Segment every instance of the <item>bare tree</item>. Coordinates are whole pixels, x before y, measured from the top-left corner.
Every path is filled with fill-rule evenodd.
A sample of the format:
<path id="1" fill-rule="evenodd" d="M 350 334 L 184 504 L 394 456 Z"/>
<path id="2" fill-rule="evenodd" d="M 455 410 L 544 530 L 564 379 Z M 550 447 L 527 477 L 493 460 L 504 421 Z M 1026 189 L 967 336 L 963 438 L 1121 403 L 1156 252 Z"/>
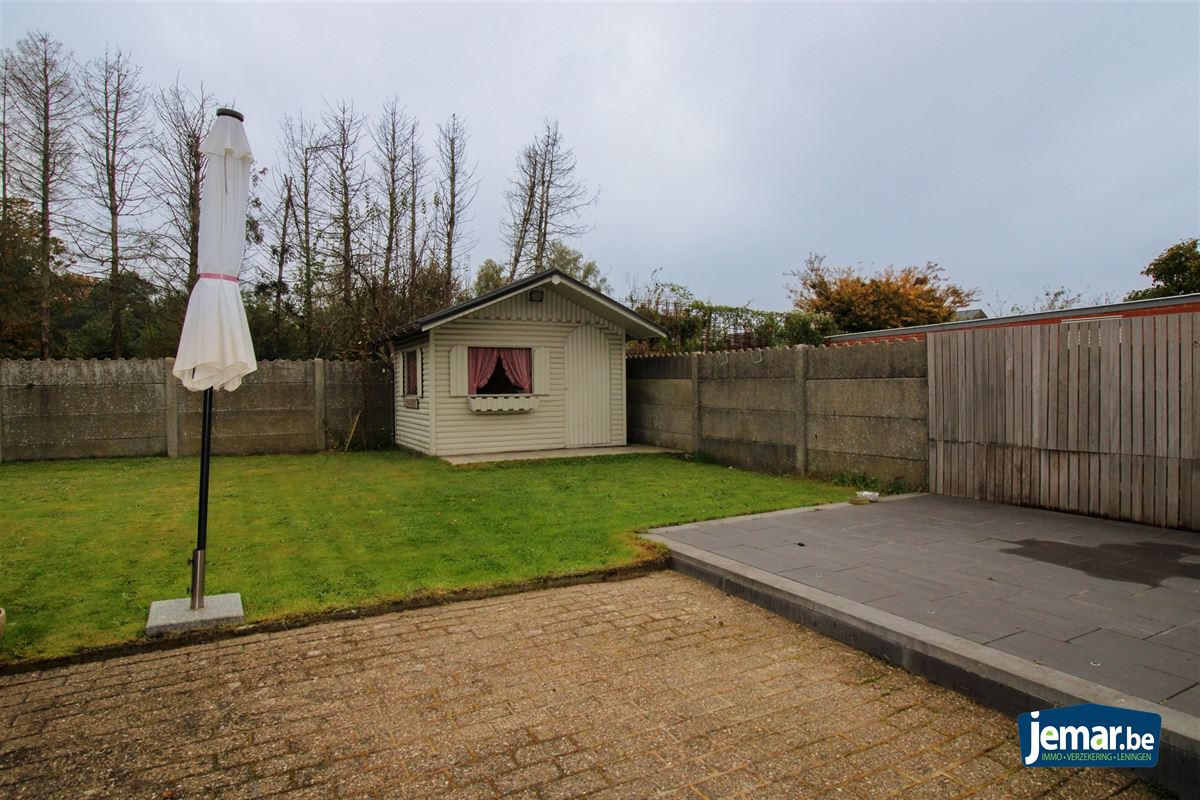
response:
<path id="1" fill-rule="evenodd" d="M 12 71 L 12 55 L 6 51 L 0 57 L 0 104 L 0 230 L 8 231 L 8 108 L 12 99 L 12 84 L 10 78 Z M 0 253 L 0 258 L 4 258 L 7 253 Z M 4 242 L 7 243 L 7 233 Z"/>
<path id="2" fill-rule="evenodd" d="M 406 240 L 408 252 L 408 280 L 406 290 L 409 319 L 415 318 L 420 307 L 418 276 L 424 261 L 427 238 L 427 231 L 424 223 L 426 175 L 427 157 L 420 146 L 418 122 L 410 119 L 409 133 L 406 139 L 407 145 L 404 154 L 405 207 L 408 213 Z"/>
<path id="3" fill-rule="evenodd" d="M 395 98 L 386 103 L 373 129 L 376 192 L 381 206 L 381 226 L 380 316 L 384 325 L 391 325 L 394 312 L 393 304 L 396 293 L 395 269 L 404 223 L 407 193 L 406 182 L 406 166 L 416 122 L 403 111 Z"/>
<path id="4" fill-rule="evenodd" d="M 573 150 L 566 147 L 556 121 L 547 119 L 540 134 L 523 151 L 518 161 L 517 175 L 510 182 L 506 195 L 509 217 L 504 229 L 505 241 L 510 249 L 508 280 L 512 281 L 525 272 L 539 272 L 545 269 L 547 252 L 551 242 L 581 235 L 589 229 L 578 222 L 583 209 L 595 201 L 584 183 L 575 178 L 576 161 Z"/>
<path id="5" fill-rule="evenodd" d="M 452 114 L 449 120 L 438 128 L 437 150 L 440 174 L 435 202 L 437 213 L 437 232 L 442 250 L 442 268 L 445 272 L 441 301 L 446 306 L 453 301 L 460 263 L 474 242 L 466 238 L 464 231 L 467 210 L 477 194 L 478 184 L 474 177 L 475 167 L 467 164 L 467 150 L 469 139 L 464 122 L 456 115 Z"/>
<path id="6" fill-rule="evenodd" d="M 367 183 L 362 145 L 366 124 L 366 117 L 355 110 L 351 103 L 344 102 L 329 108 L 323 116 L 325 131 L 325 144 L 323 148 L 327 173 L 332 241 L 331 256 L 338 269 L 338 288 L 342 303 L 347 309 L 352 308 L 354 300 L 355 249 L 363 220 L 363 204 Z"/>
<path id="7" fill-rule="evenodd" d="M 174 85 L 159 92 L 153 99 L 159 125 L 151 143 L 154 156 L 148 164 L 153 193 L 165 210 L 166 217 L 155 238 L 157 251 L 163 267 L 161 276 L 169 288 L 186 295 L 197 280 L 200 202 L 206 159 L 200 148 L 213 99 L 201 85 L 199 93 L 193 93 L 177 80 Z"/>
<path id="8" fill-rule="evenodd" d="M 315 355 L 317 351 L 315 323 L 316 293 L 322 270 L 320 255 L 322 232 L 319 222 L 324 212 L 320 202 L 321 158 L 324 143 L 318 136 L 315 125 L 302 117 L 285 118 L 283 124 L 282 145 L 287 173 L 291 180 L 291 190 L 285 196 L 290 199 L 291 217 L 294 222 L 297 245 L 299 290 L 301 294 L 301 326 L 307 354 Z"/>
<path id="9" fill-rule="evenodd" d="M 127 54 L 107 51 L 104 56 L 89 63 L 82 72 L 84 123 L 81 136 L 83 155 L 87 165 L 87 176 L 83 180 L 84 194 L 102 213 L 102 218 L 94 221 L 87 215 L 81 220 L 85 252 L 102 263 L 107 262 L 111 350 L 114 359 L 123 357 L 125 299 L 123 288 L 123 271 L 129 259 L 122 222 L 128 217 L 137 215 L 146 196 L 142 178 L 142 168 L 149 129 L 145 117 L 147 99 L 139 68 L 132 64 Z"/>
<path id="10" fill-rule="evenodd" d="M 276 244 L 272 248 L 276 270 L 274 278 L 273 327 L 275 356 L 279 358 L 282 348 L 283 297 L 286 285 L 285 269 L 291 255 L 289 226 L 295 206 L 293 198 L 293 178 L 289 175 L 284 175 L 282 197 L 279 206 L 278 213 L 281 217 Z"/>
<path id="11" fill-rule="evenodd" d="M 505 194 L 508 219 L 503 228 L 504 241 L 509 248 L 510 254 L 505 283 L 511 283 L 518 277 L 524 267 L 527 254 L 527 244 L 531 237 L 537 197 L 538 178 L 540 171 L 540 155 L 536 145 L 528 145 L 518 159 L 517 176 L 511 180 Z"/>
<path id="12" fill-rule="evenodd" d="M 12 69 L 12 55 L 6 50 L 0 60 L 0 259 L 8 260 L 8 237 L 10 174 L 9 170 L 10 156 L 10 119 L 9 114 L 12 90 L 10 77 Z"/>
<path id="13" fill-rule="evenodd" d="M 12 89 L 15 142 L 18 146 L 13 148 L 11 166 L 22 188 L 37 205 L 39 222 L 40 318 L 40 358 L 50 358 L 50 318 L 51 276 L 54 268 L 52 242 L 55 227 L 62 219 L 61 214 L 71 199 L 67 191 L 70 186 L 76 151 L 72 130 L 79 113 L 79 95 L 74 77 L 72 56 L 62 44 L 43 32 L 31 31 L 18 42 L 12 56 L 10 78 Z"/>

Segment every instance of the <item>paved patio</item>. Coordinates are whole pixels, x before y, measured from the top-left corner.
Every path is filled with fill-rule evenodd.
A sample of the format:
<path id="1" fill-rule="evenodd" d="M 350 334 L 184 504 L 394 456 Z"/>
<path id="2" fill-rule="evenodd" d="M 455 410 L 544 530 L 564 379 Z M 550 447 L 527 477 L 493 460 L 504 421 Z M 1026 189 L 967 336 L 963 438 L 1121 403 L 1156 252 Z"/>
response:
<path id="1" fill-rule="evenodd" d="M 657 534 L 920 623 L 1193 715 L 1200 713 L 1200 535 L 1066 514 L 926 494 L 864 506 L 790 512 L 662 529 Z"/>
<path id="2" fill-rule="evenodd" d="M 380 797 L 806 798 L 941 797 L 1153 797 L 1129 772 L 1020 768 L 1014 723 L 951 692 L 695 581 L 669 572 L 638 579 L 557 589 L 247 637 L 36 673 L 0 676 L 0 796 L 9 798 Z"/>
<path id="3" fill-rule="evenodd" d="M 653 535 L 699 573 L 737 582 L 743 578 L 772 592 L 765 602 L 793 603 L 795 619 L 844 627 L 847 640 L 865 636 L 872 652 L 895 652 L 898 658 L 934 663 L 946 653 L 942 667 L 959 668 L 1033 697 L 1147 706 L 1164 714 L 1164 736 L 1170 728 L 1195 761 L 1200 727 L 1200 534 L 948 497 L 923 495 L 890 499 L 869 505 L 802 509 L 660 529 Z M 981 679 L 978 696 L 995 691 Z M 954 685 L 968 686 L 969 674 Z"/>

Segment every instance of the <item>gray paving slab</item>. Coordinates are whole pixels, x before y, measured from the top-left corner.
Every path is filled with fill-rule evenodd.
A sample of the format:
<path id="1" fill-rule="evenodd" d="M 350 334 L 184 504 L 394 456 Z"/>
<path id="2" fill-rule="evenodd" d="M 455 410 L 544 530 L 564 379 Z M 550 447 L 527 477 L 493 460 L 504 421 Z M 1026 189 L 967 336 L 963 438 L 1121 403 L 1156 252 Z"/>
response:
<path id="1" fill-rule="evenodd" d="M 947 602 L 940 601 L 932 605 L 930 614 L 923 623 L 984 644 L 1025 630 L 1013 614 L 995 614 L 993 602 L 986 598 L 975 598 L 960 595 L 952 598 Z"/>
<path id="2" fill-rule="evenodd" d="M 1140 639 L 1107 629 L 1097 629 L 1072 639 L 1070 643 L 1102 657 L 1106 655 L 1111 659 L 1130 660 L 1137 664 L 1188 679 L 1194 683 L 1200 675 L 1200 656 L 1164 642 Z"/>
<path id="3" fill-rule="evenodd" d="M 759 548 L 746 545 L 712 549 L 717 553 L 740 562 L 773 572 L 780 572 L 791 569 L 811 567 L 813 563 L 789 551 L 780 552 L 764 550 Z"/>
<path id="4" fill-rule="evenodd" d="M 873 608 L 889 612 L 924 625 L 928 625 L 981 644 L 1018 633 L 1022 630 L 1018 625 L 1006 619 L 975 613 L 974 609 L 964 605 L 961 597 L 956 597 L 953 602 L 939 606 L 927 598 L 906 593 L 876 600 L 868 604 Z"/>
<path id="5" fill-rule="evenodd" d="M 817 511 L 803 509 L 687 526 L 679 540 L 738 563 L 937 629 L 1170 708 L 1194 713 L 1200 688 L 1200 534 L 962 499 L 923 495 L 860 506 L 841 505 Z M 661 532 L 669 546 L 673 533 Z"/>
<path id="6" fill-rule="evenodd" d="M 1019 633 L 987 643 L 990 647 L 1028 659 L 1034 663 L 1051 666 L 1131 695 L 1164 705 L 1169 698 L 1197 684 L 1196 680 L 1175 675 L 1135 663 L 1135 654 L 1115 652 L 1106 648 L 1090 647 L 1064 642 L 1024 629 Z"/>
<path id="7" fill-rule="evenodd" d="M 672 537 L 679 541 L 706 549 L 715 549 L 726 548 L 734 545 L 733 541 L 710 532 L 693 528 L 685 528 L 673 532 Z"/>
<path id="8" fill-rule="evenodd" d="M 1169 699 L 1170 706 L 1195 716 L 1200 717 L 1200 684 L 1185 690 Z"/>
<path id="9" fill-rule="evenodd" d="M 1167 644 L 1178 649 L 1195 654 L 1200 654 L 1200 623 L 1190 623 L 1190 624 L 1175 626 L 1149 637 L 1148 641 L 1153 642 Z"/>
<path id="10" fill-rule="evenodd" d="M 782 576 L 819 589 L 863 603 L 902 593 L 902 589 L 873 582 L 850 575 L 845 575 L 843 571 L 834 571 L 821 567 L 807 567 L 799 569 L 790 569 L 778 573 Z"/>

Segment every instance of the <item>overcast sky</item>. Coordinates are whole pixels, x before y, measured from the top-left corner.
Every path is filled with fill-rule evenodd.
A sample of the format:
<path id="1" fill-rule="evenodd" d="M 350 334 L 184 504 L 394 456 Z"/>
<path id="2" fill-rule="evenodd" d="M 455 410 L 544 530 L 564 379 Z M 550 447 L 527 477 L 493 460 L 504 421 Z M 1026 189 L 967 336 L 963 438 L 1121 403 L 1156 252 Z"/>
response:
<path id="1" fill-rule="evenodd" d="M 153 82 L 199 84 L 243 110 L 259 162 L 272 167 L 280 117 L 347 97 L 369 114 L 395 94 L 429 133 L 453 111 L 467 118 L 481 187 L 473 209 L 474 264 L 504 252 L 499 240 L 503 190 L 519 151 L 546 117 L 555 117 L 577 155 L 579 175 L 601 194 L 585 218 L 594 228 L 573 244 L 598 261 L 619 291 L 654 268 L 714 302 L 786 309 L 783 273 L 801 266 L 808 252 L 822 253 L 829 263 L 877 267 L 938 261 L 955 280 L 980 289 L 985 307 L 999 295 L 1027 303 L 1047 284 L 1118 293 L 1146 283 L 1138 271 L 1164 247 L 1200 232 L 1200 4 L 946 3 L 595 6 L 334 4 L 28 3 L 2 1 L 2 43 L 9 46 L 32 27 L 49 31 L 84 61 L 103 52 L 106 42 L 130 52 Z"/>

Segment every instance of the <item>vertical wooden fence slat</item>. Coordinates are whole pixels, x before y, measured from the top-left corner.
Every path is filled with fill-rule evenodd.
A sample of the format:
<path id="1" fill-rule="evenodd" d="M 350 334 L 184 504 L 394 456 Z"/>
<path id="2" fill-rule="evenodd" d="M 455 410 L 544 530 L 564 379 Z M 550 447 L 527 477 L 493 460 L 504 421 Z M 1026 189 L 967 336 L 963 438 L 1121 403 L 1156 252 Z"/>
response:
<path id="1" fill-rule="evenodd" d="M 1179 524 L 1184 527 L 1191 523 L 1193 515 L 1193 505 L 1196 501 L 1191 483 L 1192 461 L 1195 457 L 1192 439 L 1195 416 L 1200 410 L 1195 404 L 1195 399 L 1192 395 L 1193 367 L 1191 355 L 1194 348 L 1193 319 L 1196 315 L 1183 313 L 1180 317 L 1179 351 L 1180 361 L 1180 456 L 1179 471 L 1180 495 Z"/>
<path id="2" fill-rule="evenodd" d="M 955 417 L 955 410 L 953 404 L 953 377 L 951 352 L 952 338 L 949 334 L 943 334 L 941 345 L 942 349 L 941 356 L 945 379 L 942 390 L 944 417 L 943 425 L 944 429 L 944 446 L 942 450 L 943 464 L 943 480 L 947 494 L 954 496 L 954 488 L 952 482 L 952 450 L 955 433 L 954 429 Z"/>
<path id="3" fill-rule="evenodd" d="M 964 443 L 968 441 L 970 433 L 969 413 L 965 383 L 968 371 L 965 349 L 967 331 L 956 331 L 955 338 L 956 379 L 955 386 L 957 399 L 958 425 L 956 440 L 956 472 L 955 479 L 958 497 L 967 496 L 967 481 L 966 448 Z"/>
<path id="4" fill-rule="evenodd" d="M 1009 417 L 1006 427 L 1005 453 L 1006 479 L 1008 483 L 1005 493 L 1007 503 L 1020 504 L 1020 474 L 1016 452 L 1016 447 L 1019 440 L 1020 419 L 1018 346 L 1019 340 L 1019 332 L 1016 328 L 1005 329 L 1006 390 L 1007 394 L 1006 411 Z"/>
<path id="5" fill-rule="evenodd" d="M 1080 341 L 1078 325 L 1063 326 L 1068 338 L 1068 440 L 1067 450 L 1068 472 L 1068 493 L 1066 509 L 1072 511 L 1079 511 L 1080 482 L 1081 484 L 1078 454 L 1080 447 L 1080 410 L 1081 406 L 1080 395 Z"/>
<path id="6" fill-rule="evenodd" d="M 1154 515 L 1154 525 L 1166 525 L 1166 466 L 1164 460 L 1167 454 L 1167 405 L 1166 401 L 1167 387 L 1167 361 L 1166 316 L 1161 316 L 1153 316 L 1155 354 L 1154 369 L 1155 404 L 1154 408 L 1155 430 L 1155 471 L 1154 490 L 1155 494 Z"/>
<path id="7" fill-rule="evenodd" d="M 936 364 L 936 344 L 937 336 L 928 334 L 925 338 L 927 378 L 928 434 L 929 459 L 928 470 L 928 483 L 931 493 L 940 494 L 935 461 L 936 443 L 940 438 L 940 432 L 935 428 L 940 420 L 937 403 L 937 382 L 939 378 L 939 371 Z"/>
<path id="8" fill-rule="evenodd" d="M 1200 313 L 1189 314 L 1191 332 L 1185 339 L 1185 354 L 1190 363 L 1191 385 L 1189 396 L 1189 419 L 1191 423 L 1190 479 L 1191 514 L 1189 527 L 1195 530 L 1200 530 L 1200 422 L 1197 418 L 1200 414 Z"/>
<path id="9" fill-rule="evenodd" d="M 1037 374 L 1037 366 L 1035 338 L 1035 331 L 1042 326 L 1028 326 L 1026 340 L 1027 350 L 1025 360 L 1027 377 L 1026 394 L 1029 410 L 1027 418 L 1027 425 L 1025 451 L 1025 458 L 1027 474 L 1027 503 L 1035 507 L 1038 503 L 1039 479 L 1038 460 L 1035 456 L 1035 423 L 1038 417 L 1036 413 L 1037 394 L 1036 390 Z"/>
<path id="10" fill-rule="evenodd" d="M 939 445 L 939 460 L 940 476 L 939 480 L 945 494 L 951 494 L 951 488 L 947 479 L 948 473 L 945 443 L 950 439 L 950 418 L 948 401 L 950 388 L 949 363 L 947 348 L 947 341 L 945 335 L 938 335 L 938 359 L 943 378 L 939 384 L 939 405 L 942 415 L 940 424 L 941 438 Z"/>
<path id="11" fill-rule="evenodd" d="M 1130 455 L 1131 447 L 1132 390 L 1131 385 L 1132 363 L 1132 324 L 1128 318 L 1123 318 L 1120 323 L 1120 424 L 1119 450 L 1120 518 L 1131 519 L 1131 496 L 1132 468 Z"/>
<path id="12" fill-rule="evenodd" d="M 1181 423 L 1179 415 L 1181 395 L 1179 388 L 1183 385 L 1181 381 L 1180 353 L 1181 345 L 1180 314 L 1165 315 L 1167 348 L 1166 361 L 1166 396 L 1167 414 L 1166 418 L 1167 438 L 1166 447 L 1165 526 L 1177 527 L 1180 523 L 1180 432 Z"/>
<path id="13" fill-rule="evenodd" d="M 1038 424 L 1038 445 L 1041 449 L 1038 453 L 1038 505 L 1045 507 L 1050 498 L 1050 452 L 1048 419 L 1050 419 L 1050 325 L 1039 325 L 1040 333 L 1038 340 L 1038 385 L 1042 393 L 1038 402 L 1038 408 L 1043 417 Z"/>
<path id="14" fill-rule="evenodd" d="M 1156 419 L 1156 392 L 1157 384 L 1155 352 L 1156 348 L 1155 321 L 1153 317 L 1144 317 L 1142 321 L 1143 333 L 1143 428 L 1142 486 L 1143 500 L 1143 521 L 1149 524 L 1155 524 L 1156 504 L 1155 458 L 1157 454 Z"/>
<path id="15" fill-rule="evenodd" d="M 1099 515 L 1101 511 L 1100 497 L 1101 475 L 1101 461 L 1098 454 L 1101 450 L 1099 443 L 1100 435 L 1101 351 L 1100 330 L 1102 322 L 1097 321 L 1087 324 L 1089 371 L 1089 398 L 1088 421 L 1089 428 L 1087 448 L 1089 464 L 1089 491 L 1088 514 Z"/>
<path id="16" fill-rule="evenodd" d="M 1129 422 L 1131 429 L 1131 449 L 1129 485 L 1127 489 L 1131 495 L 1131 508 L 1130 519 L 1139 522 L 1144 520 L 1144 508 L 1143 459 L 1145 448 L 1145 384 L 1144 379 L 1145 367 L 1145 343 L 1143 339 L 1143 318 L 1131 319 L 1131 411 Z"/>
<path id="17" fill-rule="evenodd" d="M 1105 367 L 1101 389 L 1105 414 L 1102 429 L 1105 433 L 1103 444 L 1105 474 L 1102 487 L 1103 491 L 1102 503 L 1105 517 L 1120 518 L 1120 460 L 1118 454 L 1120 438 L 1120 402 L 1121 398 L 1120 325 L 1119 320 L 1109 320 L 1101 324 L 1104 331 L 1103 345 L 1104 349 L 1103 356 Z"/>

